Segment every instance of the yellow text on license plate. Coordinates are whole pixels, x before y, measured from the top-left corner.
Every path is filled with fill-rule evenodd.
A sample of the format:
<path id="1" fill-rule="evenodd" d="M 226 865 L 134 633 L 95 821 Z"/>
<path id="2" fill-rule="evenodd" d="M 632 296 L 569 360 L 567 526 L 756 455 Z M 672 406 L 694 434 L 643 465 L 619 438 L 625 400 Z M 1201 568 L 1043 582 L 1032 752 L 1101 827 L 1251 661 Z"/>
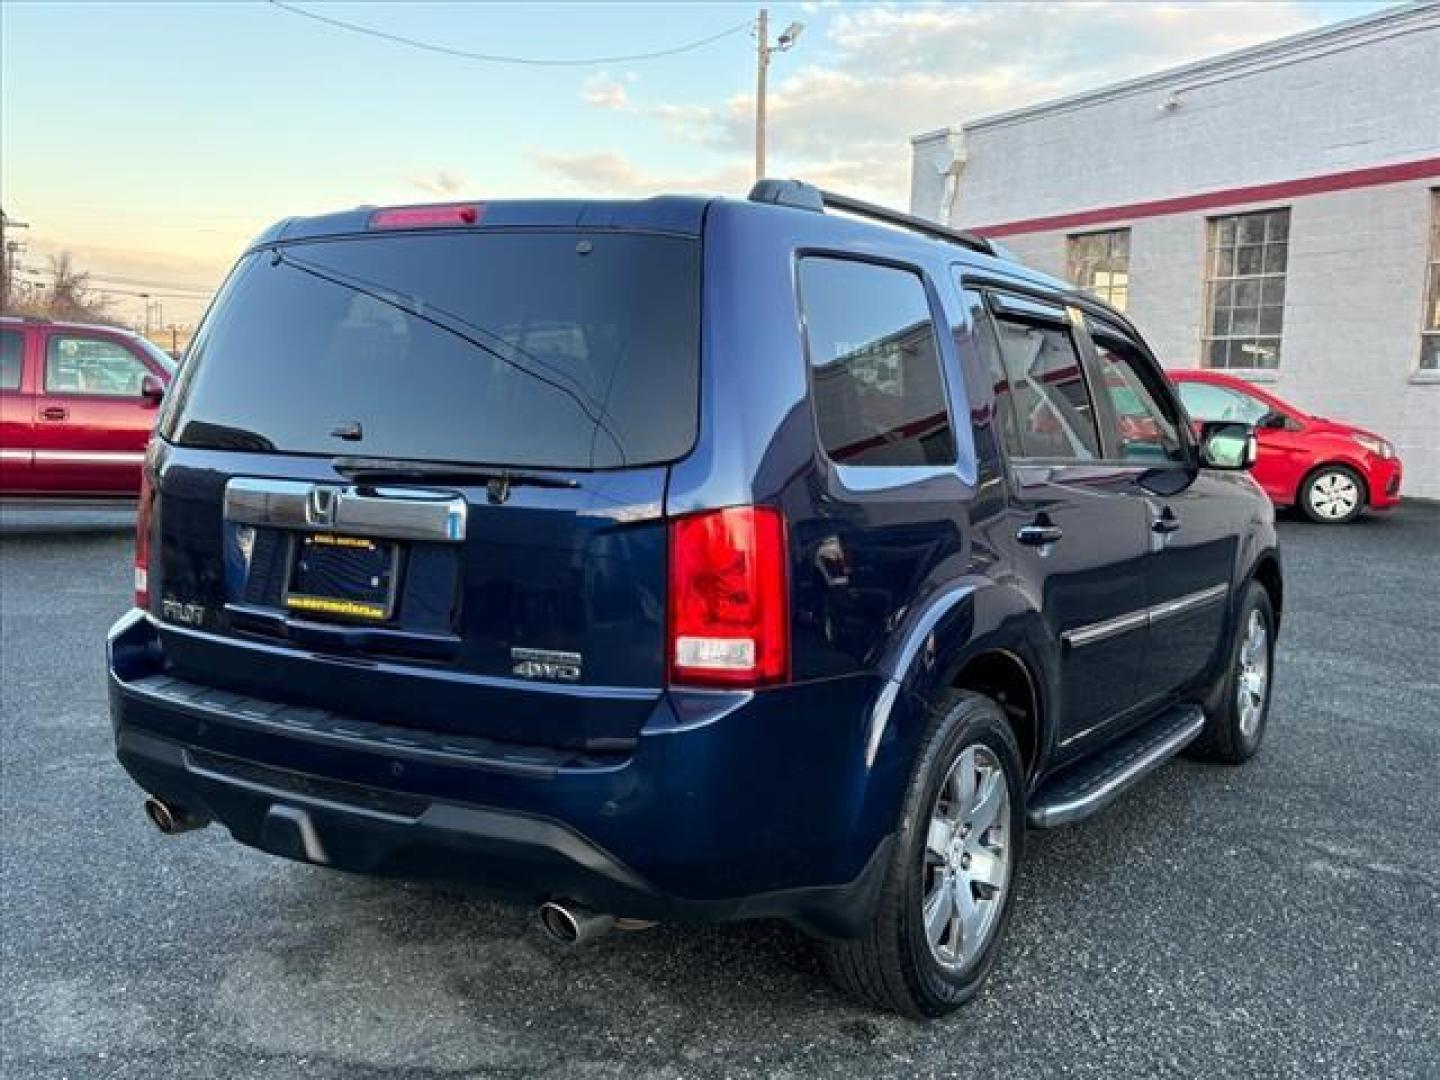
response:
<path id="1" fill-rule="evenodd" d="M 293 609 L 362 618 L 383 619 L 386 613 L 383 606 L 360 601 L 292 594 L 286 598 L 286 605 Z"/>
<path id="2" fill-rule="evenodd" d="M 307 543 L 316 545 L 349 548 L 371 551 L 377 550 L 374 542 L 366 538 L 318 533 L 308 535 L 306 539 Z"/>

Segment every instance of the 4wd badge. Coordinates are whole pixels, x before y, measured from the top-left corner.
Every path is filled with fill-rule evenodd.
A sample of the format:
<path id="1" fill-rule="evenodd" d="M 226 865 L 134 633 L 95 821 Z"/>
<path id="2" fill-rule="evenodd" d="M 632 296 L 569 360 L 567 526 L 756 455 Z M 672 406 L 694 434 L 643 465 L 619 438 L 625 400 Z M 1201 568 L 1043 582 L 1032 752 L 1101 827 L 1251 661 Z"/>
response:
<path id="1" fill-rule="evenodd" d="M 512 674 L 522 678 L 536 680 L 578 682 L 581 677 L 583 656 L 579 653 L 525 648 L 511 648 Z"/>

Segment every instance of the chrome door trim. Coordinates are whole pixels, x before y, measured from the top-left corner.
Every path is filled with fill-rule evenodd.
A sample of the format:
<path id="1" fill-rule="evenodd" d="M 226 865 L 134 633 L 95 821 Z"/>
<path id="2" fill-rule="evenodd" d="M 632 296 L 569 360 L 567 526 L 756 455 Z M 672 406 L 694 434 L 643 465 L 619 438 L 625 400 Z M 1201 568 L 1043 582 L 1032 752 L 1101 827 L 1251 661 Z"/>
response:
<path id="1" fill-rule="evenodd" d="M 1112 638 L 1139 628 L 1151 626 L 1164 620 L 1222 600 L 1229 592 L 1229 583 L 1220 583 L 1165 602 L 1127 613 L 1099 622 L 1085 625 L 1061 634 L 1061 643 L 1070 648 L 1078 648 Z"/>
<path id="2" fill-rule="evenodd" d="M 1149 623 L 1152 625 L 1163 620 L 1221 600 L 1229 591 L 1229 583 L 1220 583 L 1154 606 L 1149 609 Z"/>
<path id="3" fill-rule="evenodd" d="M 28 449 L 0 449 L 0 462 L 17 462 L 30 463 L 33 458 L 33 452 Z"/>
<path id="4" fill-rule="evenodd" d="M 296 481 L 238 477 L 230 480 L 225 489 L 224 511 L 227 522 L 290 529 L 324 529 L 354 535 L 448 543 L 465 542 L 468 506 L 464 498 L 451 492 L 408 488 L 343 486 Z"/>
<path id="5" fill-rule="evenodd" d="M 1062 641 L 1069 647 L 1076 648 L 1096 643 L 1148 625 L 1148 609 L 1140 609 L 1097 623 L 1089 624 L 1061 634 Z"/>

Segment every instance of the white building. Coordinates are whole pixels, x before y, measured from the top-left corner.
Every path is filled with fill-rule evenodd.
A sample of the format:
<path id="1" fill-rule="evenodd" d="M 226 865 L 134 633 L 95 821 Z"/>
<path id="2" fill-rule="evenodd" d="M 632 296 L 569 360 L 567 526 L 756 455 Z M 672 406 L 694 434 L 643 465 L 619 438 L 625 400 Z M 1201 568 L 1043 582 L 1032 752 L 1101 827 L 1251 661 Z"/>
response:
<path id="1" fill-rule="evenodd" d="M 1236 370 L 1306 410 L 1372 428 L 1395 441 L 1406 465 L 1405 494 L 1440 499 L 1440 2 L 1394 9 L 1172 70 L 913 138 L 911 212 L 997 237 L 1025 263 L 1086 285 L 1128 311 L 1167 367 L 1212 366 Z"/>

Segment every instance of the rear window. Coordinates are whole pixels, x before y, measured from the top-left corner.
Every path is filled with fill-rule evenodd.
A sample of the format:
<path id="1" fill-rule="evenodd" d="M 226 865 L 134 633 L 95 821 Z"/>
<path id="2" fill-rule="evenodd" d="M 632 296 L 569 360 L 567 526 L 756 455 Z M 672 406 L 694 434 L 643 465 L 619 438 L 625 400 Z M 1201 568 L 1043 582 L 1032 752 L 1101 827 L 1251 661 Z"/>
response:
<path id="1" fill-rule="evenodd" d="M 696 428 L 700 306 L 700 245 L 696 239 L 647 234 L 519 231 L 390 235 L 293 244 L 248 255 L 228 283 L 191 350 L 164 431 L 172 441 L 189 446 L 330 455 L 344 454 L 487 464 L 586 469 L 660 463 L 684 456 L 693 442 Z"/>

